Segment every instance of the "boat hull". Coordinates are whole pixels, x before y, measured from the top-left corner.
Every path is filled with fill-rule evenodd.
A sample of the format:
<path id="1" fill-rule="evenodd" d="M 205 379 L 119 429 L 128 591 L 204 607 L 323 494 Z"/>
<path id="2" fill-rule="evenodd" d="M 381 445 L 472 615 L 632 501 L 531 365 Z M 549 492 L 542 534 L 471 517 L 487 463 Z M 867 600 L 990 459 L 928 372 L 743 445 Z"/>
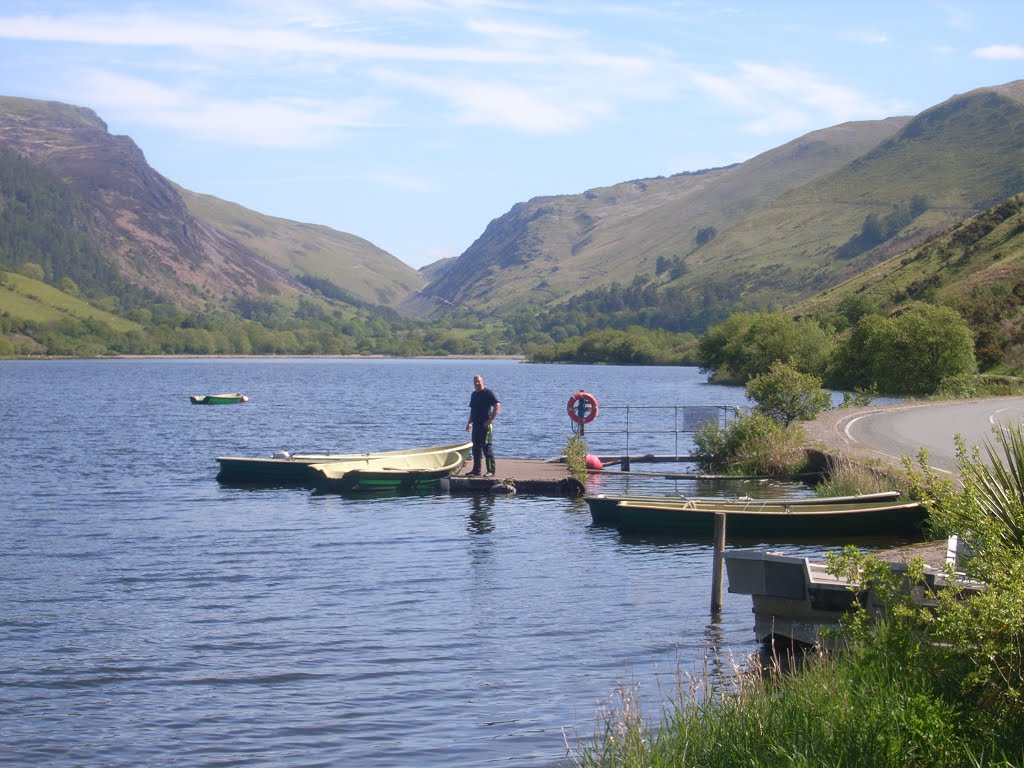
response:
<path id="1" fill-rule="evenodd" d="M 682 535 L 709 539 L 713 534 L 716 513 L 725 513 L 726 535 L 733 538 L 757 538 L 765 541 L 821 537 L 863 537 L 881 535 L 919 536 L 927 514 L 925 508 L 918 502 L 826 505 L 807 504 L 788 506 L 763 504 L 757 507 L 734 505 L 704 505 L 693 502 L 657 502 L 645 500 L 630 500 L 626 497 L 597 497 L 586 498 L 595 525 L 614 527 L 625 532 Z"/>
<path id="2" fill-rule="evenodd" d="M 340 478 L 325 478 L 314 473 L 313 485 L 319 490 L 340 493 L 382 493 L 423 491 L 438 487 L 442 479 L 448 477 L 452 473 L 452 469 L 440 470 L 379 471 L 354 469 L 344 473 Z"/>
<path id="3" fill-rule="evenodd" d="M 320 474 L 310 468 L 314 465 L 346 467 L 352 469 L 366 468 L 369 461 L 383 458 L 392 459 L 403 457 L 436 454 L 444 456 L 455 451 L 464 460 L 470 454 L 471 442 L 414 449 L 360 454 L 295 454 L 284 458 L 216 457 L 219 467 L 217 481 L 228 484 L 317 487 Z M 367 479 L 364 484 L 369 484 L 371 480 Z"/>
<path id="4" fill-rule="evenodd" d="M 442 479 L 449 476 L 463 465 L 466 457 L 458 449 L 443 453 L 429 453 L 412 455 L 368 458 L 361 462 L 336 462 L 328 464 L 312 464 L 309 468 L 316 488 L 323 491 L 346 493 L 403 492 L 421 491 L 437 487 Z"/>
<path id="5" fill-rule="evenodd" d="M 247 403 L 249 399 L 247 396 L 241 393 L 225 393 L 214 395 L 193 395 L 189 397 L 192 404 L 203 405 L 236 404 Z"/>

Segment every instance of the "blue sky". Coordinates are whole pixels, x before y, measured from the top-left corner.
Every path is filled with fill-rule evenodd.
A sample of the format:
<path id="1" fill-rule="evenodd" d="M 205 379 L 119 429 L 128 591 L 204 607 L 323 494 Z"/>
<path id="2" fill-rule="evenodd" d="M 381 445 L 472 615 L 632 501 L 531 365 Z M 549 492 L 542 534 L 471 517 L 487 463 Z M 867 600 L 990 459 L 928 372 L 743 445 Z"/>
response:
<path id="1" fill-rule="evenodd" d="M 270 215 L 329 226 L 364 237 L 414 267 L 461 253 L 497 218 L 517 202 L 541 195 L 570 194 L 627 180 L 697 170 L 741 161 L 813 130 L 848 121 L 916 113 L 957 93 L 1024 78 L 1024 2 L 929 2 L 622 2 L 543 0 L 187 0 L 139 2 L 116 0 L 0 0 L 0 94 L 61 101 L 93 108 L 115 134 L 131 135 L 156 170 L 189 189 L 229 200 Z"/>

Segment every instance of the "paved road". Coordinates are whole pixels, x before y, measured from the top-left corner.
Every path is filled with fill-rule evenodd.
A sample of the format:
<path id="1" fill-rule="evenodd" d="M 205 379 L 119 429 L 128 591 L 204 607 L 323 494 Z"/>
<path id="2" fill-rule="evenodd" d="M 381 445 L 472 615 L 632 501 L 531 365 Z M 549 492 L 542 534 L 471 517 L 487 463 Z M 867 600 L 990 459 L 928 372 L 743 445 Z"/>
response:
<path id="1" fill-rule="evenodd" d="M 939 470 L 951 473 L 956 471 L 954 435 L 960 434 L 969 445 L 983 445 L 986 439 L 991 440 L 994 430 L 1005 425 L 1024 422 L 1024 398 L 1015 397 L 858 409 L 837 415 L 819 425 L 815 435 L 825 447 L 839 447 L 846 451 L 871 455 L 884 461 L 897 462 L 904 455 L 915 457 L 922 446 L 928 448 L 929 464 Z"/>

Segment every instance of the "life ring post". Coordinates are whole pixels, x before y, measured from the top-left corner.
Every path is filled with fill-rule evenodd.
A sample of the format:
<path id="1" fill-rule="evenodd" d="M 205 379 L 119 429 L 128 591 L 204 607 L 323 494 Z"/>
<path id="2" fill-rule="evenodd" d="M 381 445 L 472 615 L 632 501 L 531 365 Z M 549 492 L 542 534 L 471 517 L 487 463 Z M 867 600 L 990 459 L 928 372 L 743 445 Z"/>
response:
<path id="1" fill-rule="evenodd" d="M 571 396 L 567 404 L 567 412 L 570 419 L 573 423 L 573 429 L 582 435 L 586 424 L 590 423 L 597 417 L 599 408 L 597 399 L 591 394 L 581 389 Z"/>

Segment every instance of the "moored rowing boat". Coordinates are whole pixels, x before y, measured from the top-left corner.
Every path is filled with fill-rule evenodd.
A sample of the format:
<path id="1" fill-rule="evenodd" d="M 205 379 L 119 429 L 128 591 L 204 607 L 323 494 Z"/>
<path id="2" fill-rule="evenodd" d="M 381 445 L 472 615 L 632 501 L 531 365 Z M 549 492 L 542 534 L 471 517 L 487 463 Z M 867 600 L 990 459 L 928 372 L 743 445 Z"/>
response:
<path id="1" fill-rule="evenodd" d="M 392 465 L 410 457 L 435 455 L 445 456 L 454 451 L 464 459 L 468 457 L 471 446 L 469 442 L 372 453 L 348 454 L 291 454 L 282 451 L 268 458 L 222 456 L 215 459 L 220 465 L 217 480 L 223 483 L 258 485 L 281 485 L 314 486 L 318 475 L 310 470 L 310 465 L 331 466 L 348 465 L 350 469 L 365 468 L 368 461 L 379 459 L 386 460 Z"/>
<path id="2" fill-rule="evenodd" d="M 465 456 L 456 449 L 443 453 L 426 453 L 387 457 L 369 457 L 362 461 L 338 462 L 308 465 L 314 484 L 320 490 L 348 493 L 358 493 L 380 491 L 412 491 L 431 487 L 460 468 L 465 461 Z"/>
<path id="3" fill-rule="evenodd" d="M 926 516 L 926 508 L 919 502 L 877 501 L 856 503 L 845 501 L 838 503 L 825 499 L 795 503 L 777 500 L 762 500 L 740 503 L 650 497 L 594 496 L 586 499 L 595 524 L 614 527 L 628 532 L 665 533 L 711 537 L 716 513 L 725 513 L 727 535 L 735 537 L 757 537 L 766 541 L 790 538 L 886 535 L 918 535 Z"/>

